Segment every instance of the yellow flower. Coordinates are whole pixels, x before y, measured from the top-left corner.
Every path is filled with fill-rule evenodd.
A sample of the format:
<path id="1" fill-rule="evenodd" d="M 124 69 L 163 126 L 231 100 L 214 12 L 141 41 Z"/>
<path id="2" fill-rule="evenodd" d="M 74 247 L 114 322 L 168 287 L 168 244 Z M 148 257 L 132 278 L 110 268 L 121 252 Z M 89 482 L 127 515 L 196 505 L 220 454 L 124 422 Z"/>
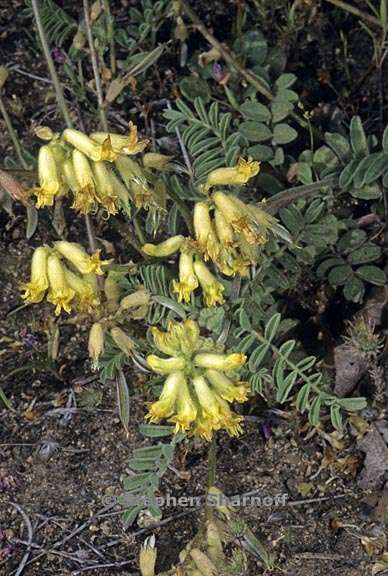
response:
<path id="1" fill-rule="evenodd" d="M 144 244 L 142 248 L 143 252 L 150 256 L 157 257 L 164 257 L 169 256 L 175 253 L 179 250 L 181 246 L 184 241 L 184 237 L 181 235 L 176 235 L 157 245 L 149 243 Z"/>
<path id="2" fill-rule="evenodd" d="M 212 427 L 216 430 L 219 426 L 222 416 L 220 411 L 220 407 L 215 394 L 211 389 L 206 380 L 203 376 L 199 375 L 193 377 L 192 382 L 196 395 L 196 397 L 201 407 L 203 417 L 211 422 Z"/>
<path id="3" fill-rule="evenodd" d="M 25 291 L 22 297 L 28 305 L 29 304 L 41 302 L 49 285 L 47 270 L 47 261 L 49 253 L 49 249 L 45 247 L 38 247 L 34 252 L 31 263 L 31 273 L 29 282 L 22 284 L 21 288 Z"/>
<path id="4" fill-rule="evenodd" d="M 203 292 L 203 296 L 206 306 L 210 307 L 215 305 L 224 303 L 224 299 L 223 295 L 224 287 L 208 269 L 202 261 L 198 260 L 194 262 L 194 270 L 197 277 L 201 286 Z"/>
<path id="5" fill-rule="evenodd" d="M 209 381 L 212 387 L 220 397 L 229 402 L 236 401 L 240 403 L 247 401 L 249 392 L 249 386 L 245 383 L 236 384 L 223 374 L 223 373 L 213 369 L 208 369 L 205 374 L 206 377 Z"/>
<path id="6" fill-rule="evenodd" d="M 87 214 L 95 209 L 96 205 L 96 197 L 95 184 L 92 170 L 87 157 L 81 152 L 77 150 L 73 150 L 72 159 L 75 182 L 74 180 L 70 165 L 66 164 L 65 168 L 66 170 L 65 177 L 74 195 L 74 201 L 71 207 L 83 214 Z"/>
<path id="7" fill-rule="evenodd" d="M 84 154 L 90 159 L 96 162 L 101 161 L 113 161 L 117 158 L 118 153 L 114 151 L 110 140 L 109 135 L 105 135 L 101 142 L 96 141 L 85 134 L 77 130 L 68 128 L 64 130 L 63 135 L 64 140 L 73 146 L 78 150 Z"/>
<path id="8" fill-rule="evenodd" d="M 89 312 L 100 304 L 97 294 L 90 283 L 76 274 L 69 270 L 68 268 L 64 267 L 66 281 L 69 287 L 74 291 L 77 298 L 77 308 L 82 312 Z"/>
<path id="9" fill-rule="evenodd" d="M 143 159 L 143 164 L 146 169 L 154 169 L 162 171 L 165 170 L 173 157 L 174 156 L 170 156 L 152 152 L 144 154 Z"/>
<path id="10" fill-rule="evenodd" d="M 197 414 L 197 409 L 193 400 L 191 397 L 187 382 L 184 378 L 179 387 L 176 405 L 176 414 L 169 419 L 169 421 L 175 423 L 175 434 L 180 431 L 184 432 L 190 428 L 191 424 L 195 421 Z"/>
<path id="11" fill-rule="evenodd" d="M 155 576 L 155 567 L 157 555 L 157 550 L 155 546 L 155 536 L 153 535 L 146 539 L 140 550 L 139 565 L 141 576 Z"/>
<path id="12" fill-rule="evenodd" d="M 209 215 L 209 207 L 207 202 L 196 202 L 194 209 L 193 220 L 196 239 L 206 262 L 209 258 L 216 263 L 220 252 L 221 247 L 217 239 L 214 228 Z"/>
<path id="13" fill-rule="evenodd" d="M 120 156 L 115 163 L 121 177 L 124 182 L 130 191 L 132 199 L 137 208 L 147 208 L 152 202 L 152 194 L 142 168 L 136 161 L 128 157 Z"/>
<path id="14" fill-rule="evenodd" d="M 159 423 L 162 419 L 170 417 L 174 412 L 180 387 L 185 380 L 184 373 L 179 371 L 170 374 L 166 379 L 159 399 L 150 406 L 148 414 L 146 415 L 146 419 L 148 419 L 153 423 Z"/>
<path id="15" fill-rule="evenodd" d="M 205 186 L 207 190 L 214 186 L 221 185 L 243 185 L 247 183 L 249 179 L 257 175 L 260 170 L 260 162 L 254 161 L 250 158 L 247 160 L 240 158 L 237 165 L 232 167 L 224 167 L 216 169 L 210 172 L 207 179 L 206 186 Z"/>
<path id="16" fill-rule="evenodd" d="M 180 344 L 181 350 L 184 354 L 191 356 L 197 349 L 199 345 L 201 340 L 200 335 L 200 330 L 198 324 L 194 321 L 190 319 L 184 320 L 182 335 L 180 340 Z"/>
<path id="17" fill-rule="evenodd" d="M 181 351 L 180 343 L 183 334 L 183 330 L 182 326 L 171 322 L 166 333 L 162 331 L 156 327 L 152 327 L 151 330 L 156 348 L 160 351 L 170 356 L 174 356 Z"/>
<path id="18" fill-rule="evenodd" d="M 172 357 L 165 359 L 152 354 L 147 356 L 146 360 L 149 367 L 154 371 L 159 374 L 170 374 L 174 372 L 180 371 L 185 369 L 186 363 L 185 359 L 181 357 Z"/>
<path id="19" fill-rule="evenodd" d="M 236 369 L 242 367 L 245 363 L 247 359 L 246 355 L 240 353 L 222 354 L 202 353 L 198 353 L 194 358 L 194 364 L 199 367 L 210 369 L 225 371 Z"/>
<path id="20" fill-rule="evenodd" d="M 272 216 L 256 206 L 244 204 L 242 201 L 235 197 L 218 191 L 214 193 L 212 198 L 218 208 L 226 220 L 232 227 L 234 231 L 243 235 L 246 241 L 250 244 L 262 245 L 268 240 L 268 232 L 272 230 L 277 224 L 277 220 Z"/>
<path id="21" fill-rule="evenodd" d="M 217 399 L 222 417 L 221 418 L 221 427 L 225 429 L 230 436 L 239 436 L 242 432 L 242 428 L 240 423 L 244 420 L 244 417 L 236 414 L 231 410 L 227 402 L 217 395 Z"/>
<path id="22" fill-rule="evenodd" d="M 102 324 L 96 321 L 92 326 L 89 333 L 89 339 L 88 346 L 89 356 L 92 361 L 92 365 L 93 371 L 97 369 L 99 365 L 99 358 L 104 350 L 104 330 Z"/>
<path id="23" fill-rule="evenodd" d="M 179 281 L 173 279 L 173 291 L 177 293 L 179 302 L 190 302 L 191 293 L 197 288 L 199 284 L 193 268 L 193 255 L 185 252 L 181 252 L 179 260 Z"/>
<path id="24" fill-rule="evenodd" d="M 112 177 L 112 171 L 108 168 L 104 162 L 94 162 L 92 165 L 95 183 L 96 183 L 97 197 L 99 202 L 106 210 L 109 215 L 115 215 L 118 211 L 117 202 L 118 204 L 118 197 L 114 189 L 114 183 Z"/>
<path id="25" fill-rule="evenodd" d="M 138 140 L 137 127 L 131 122 L 129 122 L 129 132 L 128 136 L 111 133 L 105 133 L 97 132 L 91 134 L 91 138 L 97 142 L 104 142 L 109 137 L 114 151 L 118 156 L 119 154 L 134 155 L 143 151 L 149 143 L 149 139 Z"/>
<path id="26" fill-rule="evenodd" d="M 119 303 L 121 295 L 123 290 L 119 284 L 119 280 L 122 275 L 120 273 L 113 271 L 109 271 L 104 281 L 104 293 L 107 301 L 108 307 L 110 311 L 115 311 L 119 307 Z"/>
<path id="27" fill-rule="evenodd" d="M 39 208 L 53 205 L 55 196 L 61 192 L 61 183 L 54 154 L 50 145 L 45 145 L 40 147 L 38 161 L 39 188 L 34 188 L 32 191 L 37 198 L 36 207 Z"/>
<path id="28" fill-rule="evenodd" d="M 47 300 L 55 306 L 55 315 L 59 315 L 62 309 L 68 313 L 72 312 L 71 303 L 75 295 L 75 291 L 67 284 L 65 273 L 65 270 L 61 262 L 57 256 L 52 254 L 48 256 L 47 269 L 49 284 L 49 294 L 48 292 Z"/>
<path id="29" fill-rule="evenodd" d="M 84 249 L 79 244 L 65 241 L 58 241 L 54 243 L 56 250 L 76 267 L 78 271 L 82 274 L 94 273 L 101 276 L 103 273 L 102 266 L 108 265 L 110 261 L 100 261 L 100 250 L 97 250 L 93 255 L 88 255 Z"/>
<path id="30" fill-rule="evenodd" d="M 149 292 L 143 287 L 132 293 L 127 295 L 121 300 L 120 305 L 121 310 L 129 310 L 129 309 L 148 305 L 150 301 L 151 296 Z"/>
<path id="31" fill-rule="evenodd" d="M 110 333 L 115 343 L 120 350 L 128 356 L 132 355 L 135 345 L 134 341 L 122 330 L 116 326 L 111 329 Z"/>
<path id="32" fill-rule="evenodd" d="M 209 442 L 212 440 L 214 429 L 212 421 L 201 414 L 199 414 L 196 419 L 194 428 L 192 431 L 192 435 L 203 439 Z"/>

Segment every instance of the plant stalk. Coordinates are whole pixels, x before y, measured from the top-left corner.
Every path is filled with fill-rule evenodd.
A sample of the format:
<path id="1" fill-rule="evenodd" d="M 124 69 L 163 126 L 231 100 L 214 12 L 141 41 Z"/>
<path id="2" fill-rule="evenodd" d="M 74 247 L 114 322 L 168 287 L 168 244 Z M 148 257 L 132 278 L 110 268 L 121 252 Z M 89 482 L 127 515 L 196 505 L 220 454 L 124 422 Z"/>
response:
<path id="1" fill-rule="evenodd" d="M 382 27 L 382 24 L 379 19 L 370 14 L 365 12 L 354 6 L 347 3 L 342 0 L 327 0 L 325 1 L 360 18 L 361 19 L 366 21 L 373 25 L 377 26 Z"/>
<path id="2" fill-rule="evenodd" d="M 39 4 L 39 0 L 31 0 L 32 7 L 37 28 L 43 51 L 56 94 L 58 105 L 61 111 L 67 127 L 72 128 L 72 123 L 67 104 L 64 97 L 63 89 L 58 76 L 50 51 L 46 35 L 41 18 Z"/>
<path id="3" fill-rule="evenodd" d="M 104 100 L 101 81 L 98 68 L 98 62 L 97 55 L 94 44 L 90 18 L 90 9 L 88 0 L 83 0 L 84 16 L 85 24 L 93 71 L 96 88 L 98 107 L 101 126 L 104 131 L 108 132 L 108 124 L 104 104 Z"/>
<path id="4" fill-rule="evenodd" d="M 13 127 L 11 119 L 7 111 L 2 98 L 2 94 L 0 91 L 0 112 L 3 117 L 18 158 L 21 165 L 25 170 L 29 169 L 28 165 L 22 154 L 22 148 L 16 132 Z"/>
<path id="5" fill-rule="evenodd" d="M 208 489 L 215 485 L 216 477 L 216 449 L 217 449 L 215 435 L 212 438 L 209 448 L 208 457 Z"/>

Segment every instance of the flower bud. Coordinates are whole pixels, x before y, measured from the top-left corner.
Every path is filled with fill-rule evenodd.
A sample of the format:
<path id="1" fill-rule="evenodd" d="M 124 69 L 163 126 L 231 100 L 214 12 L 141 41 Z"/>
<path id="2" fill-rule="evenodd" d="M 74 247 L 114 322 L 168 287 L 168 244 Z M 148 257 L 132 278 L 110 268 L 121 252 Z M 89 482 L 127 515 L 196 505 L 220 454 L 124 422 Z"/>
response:
<path id="1" fill-rule="evenodd" d="M 96 162 L 101 161 L 114 161 L 117 157 L 117 153 L 113 151 L 113 150 L 109 136 L 106 136 L 101 143 L 96 142 L 84 133 L 74 129 L 68 128 L 63 131 L 63 139 L 87 156 L 90 159 Z"/>
<path id="2" fill-rule="evenodd" d="M 155 537 L 153 534 L 151 537 L 147 538 L 141 548 L 139 561 L 139 565 L 141 576 L 155 576 L 155 567 L 157 555 L 157 550 L 155 546 Z"/>
<path id="3" fill-rule="evenodd" d="M 181 235 L 176 235 L 157 245 L 149 243 L 143 245 L 142 249 L 145 254 L 155 257 L 164 257 L 169 256 L 177 252 L 181 246 L 184 241 L 184 237 Z"/>
<path id="4" fill-rule="evenodd" d="M 45 247 L 38 247 L 34 252 L 32 256 L 30 282 L 22 284 L 21 288 L 25 291 L 22 297 L 28 305 L 29 304 L 41 302 L 49 285 L 47 270 L 47 262 L 49 253 L 49 249 Z"/>
<path id="5" fill-rule="evenodd" d="M 130 357 L 135 347 L 135 343 L 123 330 L 116 326 L 110 330 L 111 336 L 118 348 L 124 353 Z"/>
<path id="6" fill-rule="evenodd" d="M 143 151 L 150 141 L 148 139 L 140 140 L 138 139 L 137 128 L 132 122 L 129 122 L 129 135 L 121 135 L 112 133 L 100 132 L 91 133 L 91 138 L 95 141 L 101 143 L 105 141 L 109 138 L 113 149 L 116 154 L 116 158 L 119 154 L 134 155 Z"/>
<path id="7" fill-rule="evenodd" d="M 194 272 L 193 261 L 193 255 L 189 253 L 181 252 L 179 259 L 179 281 L 173 279 L 173 291 L 177 293 L 179 302 L 190 302 L 191 294 L 198 286 L 198 280 Z"/>
<path id="8" fill-rule="evenodd" d="M 194 270 L 203 291 L 203 296 L 206 306 L 210 307 L 219 304 L 223 304 L 224 302 L 223 294 L 224 288 L 223 286 L 209 270 L 203 262 L 198 259 L 194 264 Z"/>
<path id="9" fill-rule="evenodd" d="M 107 168 L 106 164 L 103 162 L 93 162 L 92 165 L 93 173 L 96 186 L 97 197 L 99 202 L 106 210 L 109 216 L 117 214 L 118 210 L 117 204 L 118 200 L 117 194 L 115 193 L 114 186 L 114 182 L 111 176 L 112 174 L 111 170 Z"/>
<path id="10" fill-rule="evenodd" d="M 150 301 L 150 293 L 144 288 L 142 288 L 126 296 L 121 300 L 120 305 L 120 309 L 125 310 L 141 306 L 148 305 Z"/>
<path id="11" fill-rule="evenodd" d="M 172 357 L 165 359 L 159 357 L 155 355 L 149 355 L 146 359 L 148 366 L 155 372 L 159 374 L 170 374 L 179 371 L 184 370 L 186 363 L 185 359 L 181 357 Z"/>
<path id="12" fill-rule="evenodd" d="M 89 356 L 92 361 L 92 366 L 93 370 L 97 370 L 99 365 L 99 359 L 104 350 L 104 332 L 102 324 L 96 321 L 92 326 L 89 333 L 89 339 L 88 346 Z"/>
<path id="13" fill-rule="evenodd" d="M 38 164 L 38 170 L 40 186 L 32 191 L 37 198 L 36 207 L 39 208 L 46 206 L 52 206 L 54 202 L 54 197 L 61 191 L 61 184 L 53 151 L 49 145 L 44 145 L 39 149 Z"/>
<path id="14" fill-rule="evenodd" d="M 194 212 L 193 219 L 195 234 L 197 240 L 205 261 L 209 258 L 213 261 L 217 261 L 221 247 L 217 239 L 214 228 L 209 215 L 209 207 L 207 202 L 197 202 L 194 207 Z"/>
<path id="15" fill-rule="evenodd" d="M 62 309 L 69 313 L 70 313 L 72 309 L 70 304 L 75 295 L 75 291 L 69 286 L 66 280 L 65 269 L 59 258 L 54 253 L 48 256 L 47 265 L 47 272 L 49 283 L 49 292 L 47 298 L 47 300 L 55 306 L 55 315 L 59 315 Z"/>
<path id="16" fill-rule="evenodd" d="M 260 170 L 260 162 L 254 161 L 250 158 L 247 160 L 240 158 L 237 165 L 233 167 L 224 167 L 216 169 L 210 172 L 207 179 L 206 186 L 207 189 L 219 185 L 242 185 L 247 183 L 249 179 L 258 174 Z"/>
<path id="17" fill-rule="evenodd" d="M 155 169 L 161 171 L 165 170 L 168 165 L 173 157 L 174 156 L 170 156 L 152 152 L 147 153 L 142 157 L 144 167 L 147 169 Z"/>
<path id="18" fill-rule="evenodd" d="M 242 367 L 245 363 L 247 359 L 246 355 L 241 353 L 223 354 L 199 353 L 194 358 L 194 364 L 199 367 L 211 369 L 215 370 L 226 371 L 236 369 Z"/>
<path id="19" fill-rule="evenodd" d="M 212 576 L 216 575 L 218 571 L 216 567 L 206 554 L 204 554 L 201 550 L 197 548 L 193 548 L 190 552 L 190 556 L 191 556 L 195 564 L 203 576 Z"/>
<path id="20" fill-rule="evenodd" d="M 72 208 L 79 211 L 83 214 L 87 214 L 95 209 L 97 197 L 96 196 L 94 176 L 88 159 L 81 151 L 74 149 L 72 156 L 72 169 L 71 165 L 66 163 L 64 167 L 64 172 L 65 178 L 70 188 L 75 196 Z"/>
<path id="21" fill-rule="evenodd" d="M 103 273 L 102 266 L 109 264 L 109 261 L 100 261 L 100 250 L 97 250 L 93 255 L 88 255 L 84 249 L 79 244 L 66 241 L 58 241 L 54 243 L 56 250 L 69 261 L 83 274 L 87 274 L 93 272 L 98 275 L 102 275 Z"/>

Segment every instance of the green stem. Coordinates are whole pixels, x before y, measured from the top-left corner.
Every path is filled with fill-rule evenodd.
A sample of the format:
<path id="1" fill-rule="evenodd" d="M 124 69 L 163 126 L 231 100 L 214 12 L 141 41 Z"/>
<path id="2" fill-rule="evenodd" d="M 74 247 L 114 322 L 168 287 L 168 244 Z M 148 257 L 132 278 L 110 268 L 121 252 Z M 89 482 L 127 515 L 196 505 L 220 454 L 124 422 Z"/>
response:
<path id="1" fill-rule="evenodd" d="M 46 35 L 41 18 L 39 6 L 39 0 L 31 0 L 32 7 L 37 28 L 43 51 L 56 94 L 58 105 L 61 111 L 67 127 L 72 128 L 72 123 L 68 108 L 64 96 L 63 89 L 58 76 L 50 51 Z"/>
<path id="2" fill-rule="evenodd" d="M 113 20 L 110 9 L 110 5 L 109 0 L 103 0 L 103 5 L 106 18 L 107 38 L 109 44 L 110 60 L 110 66 L 113 78 L 116 74 L 116 59 L 115 48 L 114 33 Z"/>
<path id="3" fill-rule="evenodd" d="M 20 163 L 25 170 L 28 170 L 28 165 L 22 154 L 22 148 L 16 132 L 13 127 L 11 119 L 7 111 L 3 101 L 1 91 L 0 93 L 0 111 L 2 115 L 17 155 Z"/>
<path id="4" fill-rule="evenodd" d="M 212 439 L 209 447 L 208 458 L 208 489 L 215 485 L 216 477 L 216 455 L 217 457 L 216 450 L 217 448 L 215 434 Z"/>
<path id="5" fill-rule="evenodd" d="M 108 130 L 108 124 L 104 104 L 104 100 L 101 81 L 98 68 L 98 62 L 97 55 L 94 44 L 90 18 L 90 9 L 88 0 L 83 0 L 84 16 L 85 24 L 93 71 L 96 88 L 98 107 L 101 126 L 106 133 Z"/>
<path id="6" fill-rule="evenodd" d="M 322 188 L 336 184 L 338 180 L 338 176 L 330 176 L 324 180 L 305 185 L 298 186 L 284 190 L 276 194 L 265 202 L 264 206 L 261 206 L 268 212 L 275 215 L 281 208 L 297 200 L 311 195 L 322 190 Z"/>

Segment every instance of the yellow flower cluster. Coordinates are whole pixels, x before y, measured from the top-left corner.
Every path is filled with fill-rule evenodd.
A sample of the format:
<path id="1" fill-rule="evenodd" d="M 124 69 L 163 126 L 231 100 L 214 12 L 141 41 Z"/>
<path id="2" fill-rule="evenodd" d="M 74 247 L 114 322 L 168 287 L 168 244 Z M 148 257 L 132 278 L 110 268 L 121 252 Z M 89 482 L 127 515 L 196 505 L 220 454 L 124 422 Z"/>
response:
<path id="1" fill-rule="evenodd" d="M 173 291 L 177 294 L 179 302 L 189 302 L 193 291 L 200 287 L 202 291 L 203 298 L 205 305 L 209 307 L 224 303 L 224 296 L 223 298 L 224 287 L 220 281 L 216 278 L 205 264 L 199 254 L 195 254 L 197 245 L 179 234 L 157 245 L 148 243 L 142 246 L 143 251 L 148 255 L 156 257 L 166 257 L 180 251 L 179 264 L 179 276 L 178 280 L 173 280 Z"/>
<path id="2" fill-rule="evenodd" d="M 179 279 L 173 281 L 173 290 L 177 293 L 179 302 L 189 302 L 193 291 L 201 285 L 205 306 L 213 306 L 224 302 L 223 294 L 224 288 L 204 263 L 211 260 L 221 272 L 228 276 L 247 276 L 251 265 L 257 262 L 260 247 L 267 242 L 270 233 L 277 234 L 287 241 L 291 241 L 289 234 L 278 222 L 275 218 L 256 205 L 246 204 L 235 196 L 216 190 L 205 201 L 195 202 L 193 218 L 195 240 L 179 235 L 172 237 L 157 245 L 148 243 L 143 246 L 143 251 L 148 255 L 155 257 L 166 257 L 180 251 L 179 266 Z M 260 164 L 251 160 L 240 159 L 236 166 L 220 168 L 210 172 L 204 189 L 207 193 L 215 185 L 244 184 L 259 172 Z"/>
<path id="3" fill-rule="evenodd" d="M 154 327 L 152 331 L 155 347 L 168 358 L 162 357 L 152 354 L 147 357 L 147 364 L 155 372 L 166 376 L 160 398 L 152 404 L 146 417 L 153 423 L 158 423 L 164 419 L 175 424 L 175 432 L 183 431 L 210 441 L 214 431 L 224 429 L 232 436 L 237 436 L 241 431 L 241 422 L 243 418 L 232 411 L 229 404 L 235 401 L 242 403 L 248 399 L 248 384 L 234 381 L 233 371 L 243 366 L 246 361 L 246 355 L 239 353 L 222 354 L 218 352 L 215 343 L 200 336 L 198 324 L 190 319 L 181 324 L 171 322 L 166 333 Z"/>
<path id="4" fill-rule="evenodd" d="M 72 208 L 83 214 L 94 212 L 101 206 L 109 216 L 116 214 L 121 208 L 129 214 L 131 201 L 139 208 L 153 205 L 153 191 L 148 180 L 149 169 L 163 169 L 170 158 L 157 154 L 144 154 L 143 159 L 144 168 L 130 157 L 144 151 L 148 143 L 147 139 L 139 140 L 137 132 L 137 127 L 130 121 L 128 136 L 111 133 L 97 132 L 87 135 L 80 131 L 68 128 L 61 134 L 54 134 L 47 128 L 37 129 L 37 135 L 50 142 L 40 147 L 38 163 L 39 186 L 30 191 L 36 196 L 36 208 L 53 205 L 54 199 L 65 195 L 70 191 L 73 196 Z"/>
<path id="5" fill-rule="evenodd" d="M 101 261 L 99 251 L 89 256 L 79 244 L 65 241 L 54 242 L 54 247 L 42 246 L 37 248 L 34 252 L 31 264 L 31 274 L 29 282 L 22 284 L 23 298 L 27 304 L 42 302 L 47 292 L 47 301 L 55 306 L 55 315 L 59 315 L 63 310 L 69 314 L 73 309 L 83 312 L 87 312 L 100 305 L 97 283 L 97 276 L 103 274 L 103 267 L 110 262 Z"/>

